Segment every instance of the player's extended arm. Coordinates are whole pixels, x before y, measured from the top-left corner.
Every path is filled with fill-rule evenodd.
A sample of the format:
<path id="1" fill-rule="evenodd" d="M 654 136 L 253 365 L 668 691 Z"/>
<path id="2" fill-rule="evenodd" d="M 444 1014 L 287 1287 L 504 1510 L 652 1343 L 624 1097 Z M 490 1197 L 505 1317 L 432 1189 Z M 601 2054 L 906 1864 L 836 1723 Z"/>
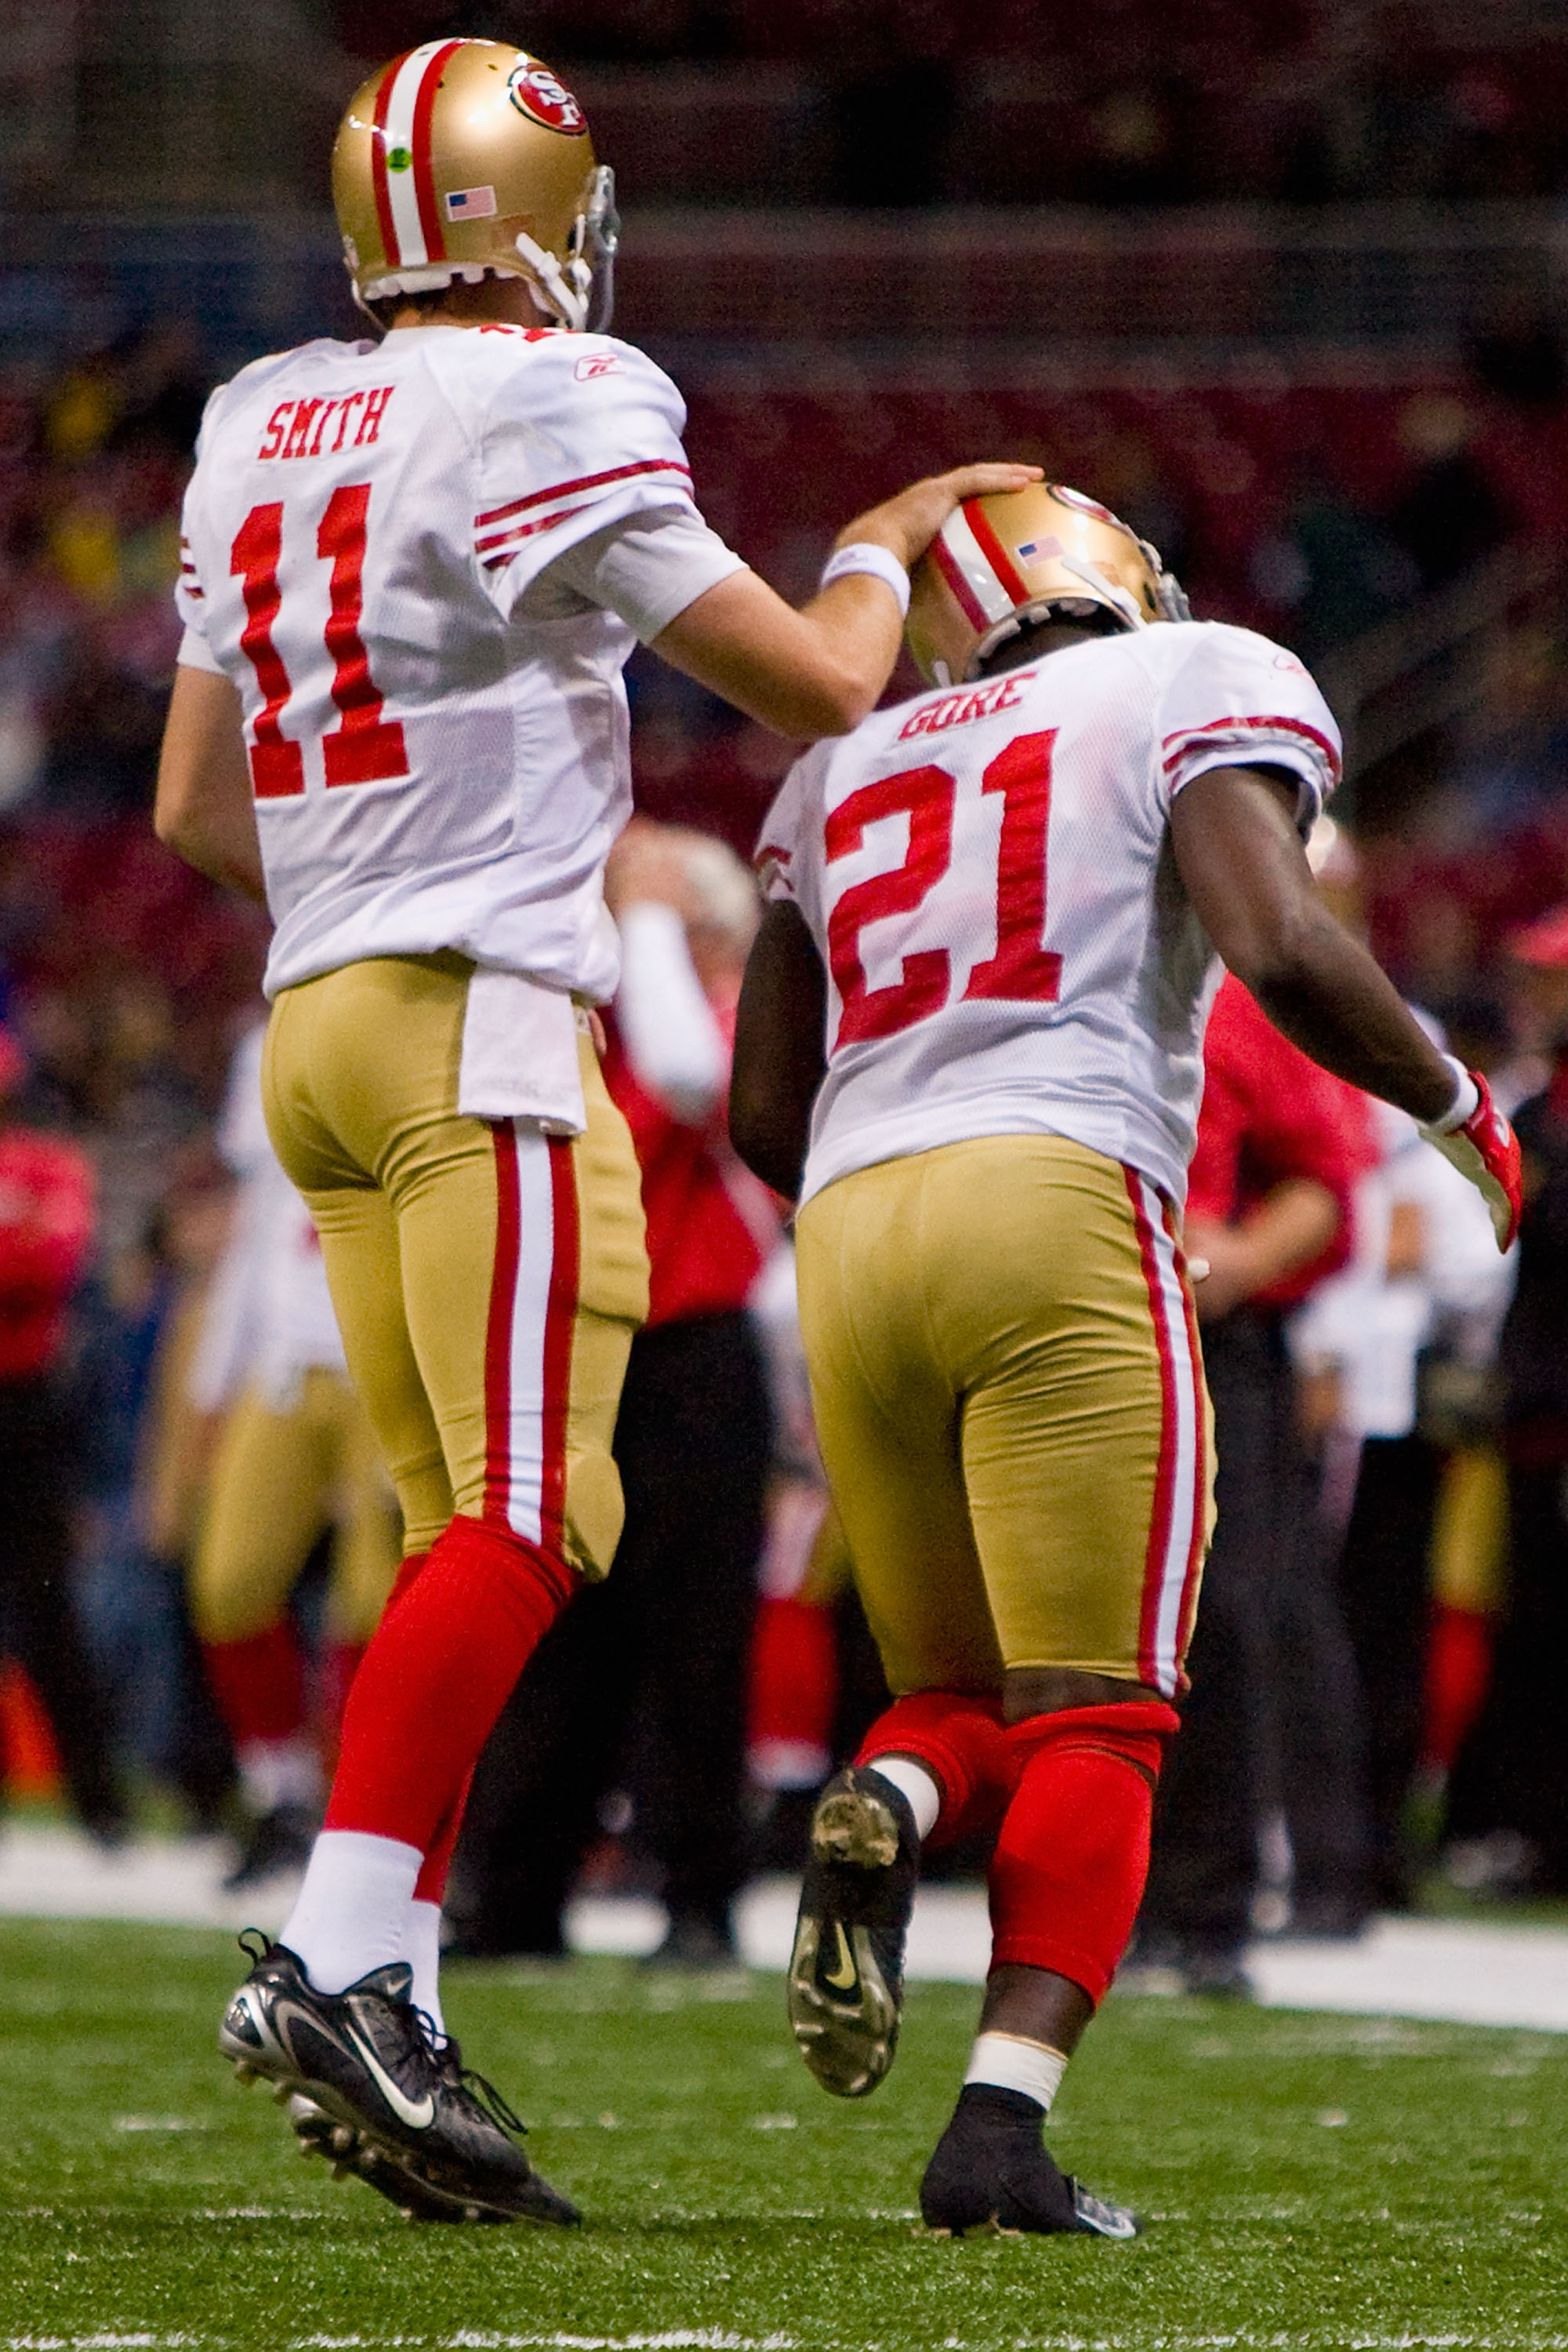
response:
<path id="1" fill-rule="evenodd" d="M 799 611 L 790 606 L 755 573 L 742 570 L 705 591 L 652 641 L 654 650 L 670 664 L 774 732 L 803 742 L 848 732 L 874 708 L 894 668 L 900 646 L 902 615 L 890 586 L 871 574 L 852 574 L 833 582 Z M 957 506 L 970 499 L 1020 488 L 1041 478 L 1038 467 L 981 463 L 917 482 L 894 499 L 856 519 L 838 535 L 835 547 L 867 541 L 888 549 L 907 572 Z"/>
<path id="2" fill-rule="evenodd" d="M 1189 897 L 1215 948 L 1281 1032 L 1326 1070 L 1412 1114 L 1487 1200 L 1500 1247 L 1517 1232 L 1521 1201 L 1519 1146 L 1475 1073 L 1476 1106 L 1453 1132 L 1430 1132 L 1458 1107 L 1455 1066 L 1432 1045 L 1373 958 L 1336 919 L 1319 896 L 1294 820 L 1296 785 L 1263 770 L 1237 767 L 1208 771 L 1189 782 L 1173 803 L 1171 826 L 1175 860 Z"/>
<path id="3" fill-rule="evenodd" d="M 182 665 L 177 670 L 162 745 L 153 824 L 158 837 L 199 870 L 251 898 L 266 903 L 250 774 L 243 743 L 240 696 L 227 677 Z"/>
<path id="4" fill-rule="evenodd" d="M 754 1173 L 788 1201 L 798 1198 L 813 1102 L 826 1069 L 826 975 L 813 939 L 795 906 L 778 901 L 768 908 L 748 958 L 739 1002 L 730 1096 L 730 1130 L 735 1150 Z"/>
<path id="5" fill-rule="evenodd" d="M 1296 786 L 1263 771 L 1238 767 L 1212 770 L 1192 780 L 1173 803 L 1171 827 L 1176 862 L 1188 895 L 1215 948 L 1281 1032 L 1323 1068 L 1427 1122 L 1442 1118 L 1455 1099 L 1455 1076 L 1451 1064 L 1429 1040 L 1371 953 L 1340 924 L 1320 896 L 1294 822 Z"/>

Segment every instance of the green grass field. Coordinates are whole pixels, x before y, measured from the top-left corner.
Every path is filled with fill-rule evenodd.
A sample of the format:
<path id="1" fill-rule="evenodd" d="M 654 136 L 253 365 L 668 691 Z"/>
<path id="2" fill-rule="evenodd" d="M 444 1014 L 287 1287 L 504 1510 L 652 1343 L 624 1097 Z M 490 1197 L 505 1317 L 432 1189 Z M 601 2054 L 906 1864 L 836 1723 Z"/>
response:
<path id="1" fill-rule="evenodd" d="M 791 2347 L 1106 2347 L 1568 2346 L 1568 2037 L 1113 2000 L 1068 2079 L 1052 2138 L 1064 2164 L 1145 2212 L 1148 2234 L 1126 2247 L 1079 2241 L 942 2242 L 916 2234 L 913 2202 L 921 2163 L 946 2116 L 972 2025 L 975 1995 L 955 1987 L 913 1989 L 899 2067 L 864 2105 L 824 2098 L 795 2060 L 773 1979 L 705 1987 L 599 1959 L 549 1971 L 454 1970 L 450 2021 L 533 2123 L 536 2159 L 585 2210 L 582 2232 L 408 2228 L 373 2194 L 303 2162 L 261 2088 L 241 2093 L 211 2048 L 216 2014 L 244 1965 L 225 1937 L 176 1929 L 0 1921 L 0 2346 L 276 2347 L 697 2345 Z"/>

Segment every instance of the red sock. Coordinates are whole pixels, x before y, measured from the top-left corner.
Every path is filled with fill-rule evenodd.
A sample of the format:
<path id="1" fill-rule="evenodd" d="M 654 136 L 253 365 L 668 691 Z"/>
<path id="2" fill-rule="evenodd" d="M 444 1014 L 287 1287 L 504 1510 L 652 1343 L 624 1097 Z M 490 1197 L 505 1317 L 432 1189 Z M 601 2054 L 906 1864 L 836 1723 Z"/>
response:
<path id="1" fill-rule="evenodd" d="M 382 1620 L 355 1678 L 345 1710 L 341 1757 L 324 1825 L 396 1840 L 429 1854 L 446 1818 L 459 1808 L 462 1791 L 486 1738 L 534 1648 L 575 1588 L 577 1578 L 565 1565 L 495 1525 L 461 1516 L 454 1518 Z"/>
<path id="2" fill-rule="evenodd" d="M 749 1738 L 753 1746 L 764 1740 L 825 1748 L 829 1745 L 837 1692 L 837 1639 L 831 1611 L 795 1597 L 763 1595 L 758 1604 L 750 1658 Z"/>
<path id="3" fill-rule="evenodd" d="M 402 1559 L 383 1612 L 383 1618 L 404 1597 L 430 1558 L 429 1549 L 406 1554 Z"/>
<path id="4" fill-rule="evenodd" d="M 438 1825 L 423 1862 L 415 1888 L 414 1900 L 438 1904 L 443 1900 L 452 1858 L 461 1826 L 472 1777 L 471 1771 L 465 1779 L 456 1801 Z"/>
<path id="5" fill-rule="evenodd" d="M 302 1656 L 291 1621 L 286 1615 L 262 1632 L 241 1640 L 203 1643 L 203 1653 L 210 1685 L 221 1715 L 237 1748 L 257 1741 L 284 1739 L 299 1734 L 307 1725 Z"/>
<path id="6" fill-rule="evenodd" d="M 365 1642 L 328 1641 L 321 1654 L 318 1683 L 320 1730 L 330 1772 L 335 1769 L 344 1713 L 351 1686 L 368 1646 Z M 404 1596 L 429 1558 L 428 1550 L 405 1555 L 383 1609 L 383 1615 Z"/>
<path id="7" fill-rule="evenodd" d="M 856 1762 L 874 1766 L 879 1756 L 908 1755 L 929 1768 L 941 1786 L 942 1809 L 927 1844 L 939 1844 L 989 1829 L 1000 1820 L 1016 1787 L 1018 1766 L 1008 1743 L 999 1700 L 930 1689 L 900 1697 L 877 1720 L 863 1740 Z"/>
<path id="8" fill-rule="evenodd" d="M 335 1748 L 349 1693 L 366 1648 L 364 1643 L 338 1641 L 327 1643 L 321 1654 L 318 1681 L 320 1727 L 323 1741 Z"/>
<path id="9" fill-rule="evenodd" d="M 1152 1802 L 1165 1738 L 1179 1727 L 1175 1711 L 1161 1703 L 1134 1701 L 1028 1717 L 1005 1734 L 1022 1774 L 1007 1811 L 988 1878 L 993 1938 L 992 1967 L 1018 1964 L 1051 1970 L 1079 1985 L 1098 2005 L 1110 1983 L 1131 1933 L 1147 1875 Z"/>
<path id="10" fill-rule="evenodd" d="M 1484 1701 L 1490 1676 L 1494 1620 L 1489 1614 L 1438 1604 L 1433 1610 L 1428 1636 L 1422 1761 L 1448 1771 Z"/>

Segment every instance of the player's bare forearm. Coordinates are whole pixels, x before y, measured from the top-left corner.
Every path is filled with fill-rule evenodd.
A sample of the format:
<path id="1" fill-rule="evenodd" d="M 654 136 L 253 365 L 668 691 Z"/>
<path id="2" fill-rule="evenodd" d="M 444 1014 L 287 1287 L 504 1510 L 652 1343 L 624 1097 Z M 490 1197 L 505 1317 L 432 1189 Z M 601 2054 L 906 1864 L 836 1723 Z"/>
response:
<path id="1" fill-rule="evenodd" d="M 730 1097 L 730 1129 L 734 1148 L 746 1165 L 783 1197 L 793 1202 L 799 1194 L 813 1104 L 826 1068 L 826 976 L 815 943 L 796 908 L 782 901 L 768 908 L 748 959 L 738 1009 Z"/>
<path id="2" fill-rule="evenodd" d="M 248 898 L 265 904 L 266 894 L 250 777 L 241 730 L 241 708 L 237 691 L 227 677 L 181 666 L 177 670 L 161 752 L 153 824 L 159 838 L 201 872 Z"/>
<path id="3" fill-rule="evenodd" d="M 700 596 L 651 642 L 655 653 L 764 727 L 795 741 L 808 742 L 850 731 L 874 707 L 893 670 L 901 640 L 901 619 L 896 599 L 883 582 L 860 574 L 836 582 L 802 612 L 792 607 L 752 572 L 732 573 Z"/>
<path id="4" fill-rule="evenodd" d="M 1171 816 L 1173 846 L 1184 886 L 1215 948 L 1281 1032 L 1323 1068 L 1426 1122 L 1443 1117 L 1455 1098 L 1455 1076 L 1368 950 L 1338 922 L 1317 891 L 1293 818 L 1295 786 L 1264 771 L 1227 767 L 1199 775 L 1176 797 Z"/>
<path id="5" fill-rule="evenodd" d="M 903 616 L 889 584 L 873 575 L 852 574 L 836 581 L 797 612 L 752 572 L 742 571 L 697 597 L 652 643 L 662 658 L 772 730 L 801 742 L 849 732 L 873 709 L 893 671 L 901 643 Z M 846 525 L 835 545 L 866 541 L 887 549 L 908 570 L 958 504 L 970 498 L 1018 488 L 1039 478 L 1039 467 L 984 463 L 921 481 Z"/>

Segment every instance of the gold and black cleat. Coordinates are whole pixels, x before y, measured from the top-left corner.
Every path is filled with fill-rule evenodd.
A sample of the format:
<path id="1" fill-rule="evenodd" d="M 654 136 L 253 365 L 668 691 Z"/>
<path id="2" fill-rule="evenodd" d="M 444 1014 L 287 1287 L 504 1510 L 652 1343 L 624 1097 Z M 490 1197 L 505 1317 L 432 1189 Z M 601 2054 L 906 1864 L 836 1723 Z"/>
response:
<path id="1" fill-rule="evenodd" d="M 838 2096 L 865 2096 L 887 2075 L 895 2055 L 901 2008 L 904 1948 L 918 1880 L 919 1843 L 912 1811 L 904 1795 L 871 1767 L 850 1767 L 830 1780 L 816 1805 L 788 1979 L 787 2005 L 791 2026 L 805 2063 L 822 2087 Z"/>

